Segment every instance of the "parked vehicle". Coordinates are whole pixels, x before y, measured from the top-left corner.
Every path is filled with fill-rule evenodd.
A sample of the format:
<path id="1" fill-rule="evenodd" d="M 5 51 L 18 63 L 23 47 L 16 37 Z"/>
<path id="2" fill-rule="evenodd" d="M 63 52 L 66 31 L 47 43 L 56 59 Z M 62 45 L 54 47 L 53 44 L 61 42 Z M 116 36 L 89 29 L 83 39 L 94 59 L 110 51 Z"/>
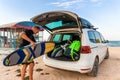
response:
<path id="1" fill-rule="evenodd" d="M 105 59 L 109 58 L 109 56 L 107 42 L 104 38 L 101 33 L 97 31 L 91 23 L 85 19 L 80 17 L 76 14 L 72 12 L 66 11 L 50 11 L 52 12 L 47 12 L 36 16 L 31 19 L 34 23 L 39 24 L 42 26 L 51 34 L 48 40 L 48 41 L 52 41 L 55 42 L 56 46 L 54 50 L 44 56 L 44 63 L 48 66 L 56 68 L 68 70 L 75 71 L 82 73 L 86 73 L 89 75 L 93 76 L 97 76 L 98 68 L 100 63 Z M 70 48 L 70 46 L 75 40 L 77 40 L 81 43 L 78 45 L 80 45 L 79 49 L 76 53 L 76 55 L 73 54 L 71 57 L 72 52 L 71 54 L 73 48 Z M 70 52 L 70 54 L 66 56 L 66 52 L 69 47 L 70 49 L 69 54 Z M 57 54 L 53 55 L 55 51 L 55 53 Z M 69 44 L 66 46 L 64 45 Z M 75 51 L 74 49 L 73 52 Z M 58 53 L 59 51 L 59 55 Z"/>

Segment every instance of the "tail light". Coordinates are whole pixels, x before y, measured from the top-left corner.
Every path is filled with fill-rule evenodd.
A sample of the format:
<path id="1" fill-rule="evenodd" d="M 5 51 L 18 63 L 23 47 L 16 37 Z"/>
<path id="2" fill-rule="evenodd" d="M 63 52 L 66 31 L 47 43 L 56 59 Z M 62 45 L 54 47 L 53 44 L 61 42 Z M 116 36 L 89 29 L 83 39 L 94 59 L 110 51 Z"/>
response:
<path id="1" fill-rule="evenodd" d="M 81 48 L 81 52 L 82 54 L 86 54 L 91 53 L 91 49 L 90 46 L 82 46 Z"/>

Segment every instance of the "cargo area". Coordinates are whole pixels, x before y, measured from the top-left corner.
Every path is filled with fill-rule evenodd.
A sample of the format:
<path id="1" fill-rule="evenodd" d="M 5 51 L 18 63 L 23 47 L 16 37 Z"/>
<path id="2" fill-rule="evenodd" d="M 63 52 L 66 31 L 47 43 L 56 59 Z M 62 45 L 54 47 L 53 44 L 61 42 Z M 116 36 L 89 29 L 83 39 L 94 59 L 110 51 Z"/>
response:
<path id="1" fill-rule="evenodd" d="M 54 50 L 48 53 L 47 56 L 53 59 L 65 61 L 76 61 L 80 59 L 80 55 L 81 41 L 80 34 L 78 33 L 57 33 L 55 34 L 51 37 L 51 41 L 55 42 L 55 46 Z"/>

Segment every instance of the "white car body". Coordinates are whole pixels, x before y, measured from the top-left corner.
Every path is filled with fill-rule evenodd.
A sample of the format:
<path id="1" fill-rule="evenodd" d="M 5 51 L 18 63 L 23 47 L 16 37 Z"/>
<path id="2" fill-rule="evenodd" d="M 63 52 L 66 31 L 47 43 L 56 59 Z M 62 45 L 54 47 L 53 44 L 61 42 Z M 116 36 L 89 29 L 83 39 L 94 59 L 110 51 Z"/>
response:
<path id="1" fill-rule="evenodd" d="M 55 42 L 54 40 L 54 36 L 55 38 L 56 34 L 60 34 L 63 36 L 60 39 L 61 42 L 65 42 L 61 40 L 63 40 L 64 34 L 72 34 L 70 35 L 72 39 L 77 35 L 78 38 L 79 36 L 79 41 L 81 41 L 81 47 L 78 54 L 79 54 L 79 59 L 75 61 L 71 60 L 72 61 L 60 60 L 56 59 L 49 56 L 47 56 L 51 54 L 52 53 L 45 54 L 44 57 L 43 62 L 44 60 L 45 65 L 56 68 L 67 70 L 76 71 L 82 73 L 87 73 L 93 76 L 97 76 L 98 68 L 98 64 L 100 64 L 104 59 L 109 57 L 108 51 L 107 42 L 103 37 L 90 22 L 80 17 L 76 14 L 68 11 L 51 11 L 53 12 L 49 12 L 43 13 L 34 17 L 31 19 L 34 23 L 39 24 L 44 28 L 51 34 L 48 40 L 48 41 L 52 41 Z M 57 42 L 56 44 L 58 45 Z"/>
<path id="2" fill-rule="evenodd" d="M 98 56 L 99 60 L 99 64 L 103 61 L 106 55 L 107 51 L 107 44 L 98 43 L 98 44 L 90 42 L 88 36 L 87 31 L 91 30 L 89 29 L 83 29 L 82 40 L 82 46 L 88 46 L 88 44 L 91 48 L 91 53 L 87 54 L 84 54 L 80 53 L 81 55 L 80 54 L 80 58 L 79 60 L 74 62 L 70 61 L 63 61 L 57 60 L 50 58 L 46 55 L 44 55 L 44 60 L 43 60 L 46 65 L 56 68 L 68 70 L 75 71 L 82 73 L 87 73 L 91 71 L 93 67 L 96 56 Z"/>

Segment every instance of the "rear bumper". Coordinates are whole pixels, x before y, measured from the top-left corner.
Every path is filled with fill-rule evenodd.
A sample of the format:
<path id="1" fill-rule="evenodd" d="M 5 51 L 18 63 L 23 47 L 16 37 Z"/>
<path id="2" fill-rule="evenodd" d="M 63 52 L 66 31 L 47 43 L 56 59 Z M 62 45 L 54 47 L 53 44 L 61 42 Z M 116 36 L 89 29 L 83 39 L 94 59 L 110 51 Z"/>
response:
<path id="1" fill-rule="evenodd" d="M 46 56 L 44 56 L 43 60 L 45 64 L 46 65 L 50 67 L 61 69 L 72 71 L 74 71 L 82 73 L 87 73 L 91 71 L 92 70 L 91 66 L 88 66 L 87 64 L 87 66 L 79 64 L 81 62 L 79 61 L 73 61 L 75 62 L 67 61 L 61 61 L 52 59 Z"/>

